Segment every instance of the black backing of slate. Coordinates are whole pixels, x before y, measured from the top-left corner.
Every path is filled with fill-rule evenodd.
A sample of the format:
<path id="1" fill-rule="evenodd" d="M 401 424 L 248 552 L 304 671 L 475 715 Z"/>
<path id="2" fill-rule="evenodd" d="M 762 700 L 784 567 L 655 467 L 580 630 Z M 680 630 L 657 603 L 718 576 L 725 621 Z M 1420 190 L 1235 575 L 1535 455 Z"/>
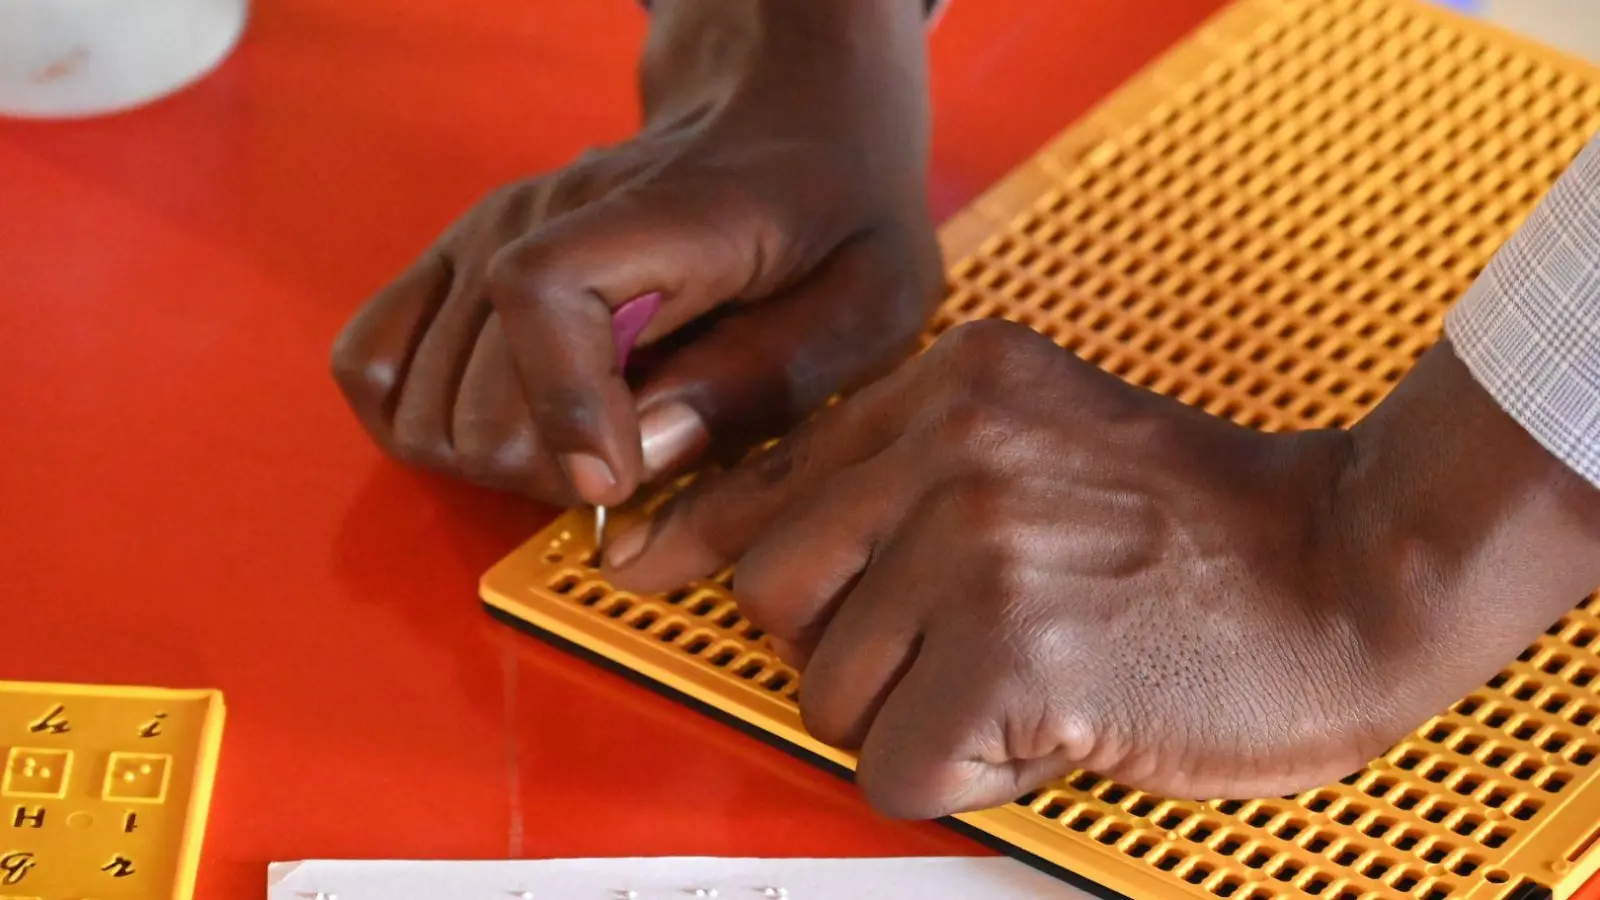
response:
<path id="1" fill-rule="evenodd" d="M 492 617 L 558 648 L 577 656 L 750 736 L 791 756 L 846 780 L 853 780 L 852 770 L 796 745 L 697 698 L 670 687 L 588 648 L 560 636 L 485 602 L 484 607 Z M 1103 900 L 1133 900 L 1084 876 L 1026 851 L 1006 841 L 952 817 L 939 820 L 940 824 L 985 846 Z"/>

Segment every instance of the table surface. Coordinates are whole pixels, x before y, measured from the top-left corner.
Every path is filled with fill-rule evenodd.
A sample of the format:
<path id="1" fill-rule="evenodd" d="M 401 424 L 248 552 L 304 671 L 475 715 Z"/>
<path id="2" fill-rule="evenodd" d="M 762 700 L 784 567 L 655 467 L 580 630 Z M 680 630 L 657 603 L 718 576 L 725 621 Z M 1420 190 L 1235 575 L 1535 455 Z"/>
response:
<path id="1" fill-rule="evenodd" d="M 0 678 L 221 687 L 231 711 L 199 890 L 201 897 L 260 897 L 268 861 L 304 858 L 468 858 L 675 854 L 821 856 L 982 853 L 976 845 L 934 826 L 877 819 L 844 784 L 642 689 L 487 620 L 475 596 L 478 575 L 548 518 L 550 510 L 405 470 L 379 456 L 347 413 L 327 373 L 328 347 L 344 319 L 470 203 L 499 183 L 561 164 L 587 145 L 625 138 L 635 121 L 632 64 L 646 21 L 628 0 L 260 0 L 242 47 L 218 72 L 185 93 L 132 113 L 80 124 L 0 123 L 0 335 L 0 589 L 5 592 Z M 1217 0 L 968 0 L 956 3 L 933 37 L 937 120 L 932 197 L 941 215 L 951 213 L 1204 18 Z"/>

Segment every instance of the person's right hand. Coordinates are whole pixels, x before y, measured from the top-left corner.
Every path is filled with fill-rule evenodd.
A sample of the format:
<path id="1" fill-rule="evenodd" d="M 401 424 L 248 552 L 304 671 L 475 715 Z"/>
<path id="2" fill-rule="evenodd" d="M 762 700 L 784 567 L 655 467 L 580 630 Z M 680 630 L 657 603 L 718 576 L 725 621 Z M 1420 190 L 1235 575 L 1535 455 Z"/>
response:
<path id="1" fill-rule="evenodd" d="M 878 376 L 907 353 L 942 292 L 940 256 L 923 199 L 928 125 L 921 9 L 916 0 L 820 0 L 816 2 L 659 0 L 641 72 L 646 125 L 632 141 L 584 157 L 561 171 L 494 192 L 446 232 L 412 267 L 368 302 L 346 326 L 333 351 L 335 378 L 365 428 L 383 448 L 403 460 L 553 503 L 622 503 L 643 483 L 780 432 L 833 395 Z M 651 365 L 626 380 L 612 345 L 610 316 L 622 303 L 652 293 L 663 301 L 638 340 L 660 345 Z"/>

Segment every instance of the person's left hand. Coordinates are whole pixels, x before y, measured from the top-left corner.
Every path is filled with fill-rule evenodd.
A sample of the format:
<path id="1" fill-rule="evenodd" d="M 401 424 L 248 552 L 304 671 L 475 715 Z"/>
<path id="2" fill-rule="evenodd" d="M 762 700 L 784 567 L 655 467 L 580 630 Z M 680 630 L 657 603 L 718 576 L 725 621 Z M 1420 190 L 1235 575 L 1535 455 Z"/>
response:
<path id="1" fill-rule="evenodd" d="M 627 590 L 662 591 L 735 562 L 740 608 L 803 673 L 800 702 L 806 727 L 823 742 L 860 751 L 858 783 L 879 810 L 918 819 L 999 805 L 1079 767 L 1167 796 L 1278 796 L 1346 776 L 1509 660 L 1585 590 L 1594 573 L 1592 532 L 1576 541 L 1570 525 L 1597 495 L 1545 454 L 1480 392 L 1447 348 L 1437 349 L 1366 438 L 1335 430 L 1276 435 L 1254 432 L 1115 379 L 1023 327 L 992 320 L 955 330 L 925 354 L 743 465 L 702 477 L 655 522 L 620 533 L 608 549 L 608 577 Z M 1498 593 L 1505 532 L 1536 507 L 1568 530 L 1542 538 L 1549 577 L 1520 596 Z M 1360 445 L 1383 446 L 1374 463 Z M 1486 457 L 1499 480 L 1481 478 Z"/>

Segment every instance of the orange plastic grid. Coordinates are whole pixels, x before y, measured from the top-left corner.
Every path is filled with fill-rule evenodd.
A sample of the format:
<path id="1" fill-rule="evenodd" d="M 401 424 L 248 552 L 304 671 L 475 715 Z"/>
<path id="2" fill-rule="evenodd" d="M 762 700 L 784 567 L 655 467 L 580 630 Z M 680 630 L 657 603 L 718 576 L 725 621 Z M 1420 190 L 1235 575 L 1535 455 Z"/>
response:
<path id="1" fill-rule="evenodd" d="M 1250 0 L 1223 14 L 949 223 L 942 232 L 953 286 L 931 334 L 972 318 L 998 316 L 1025 323 L 1119 376 L 1251 426 L 1270 430 L 1349 425 L 1379 400 L 1439 334 L 1443 314 L 1600 124 L 1600 71 L 1411 0 Z M 1013 850 L 1133 898 L 1478 898 L 1569 897 L 1600 867 L 1600 655 L 1600 603 L 1591 597 L 1492 681 L 1345 782 L 1284 800 L 1172 803 L 1081 772 L 1015 805 L 960 818 Z M 587 514 L 572 511 L 486 575 L 482 595 L 498 613 L 588 650 L 833 765 L 851 766 L 850 756 L 816 742 L 803 732 L 795 706 L 797 676 L 772 657 L 726 591 L 726 578 L 655 598 L 617 592 L 595 574 Z"/>

